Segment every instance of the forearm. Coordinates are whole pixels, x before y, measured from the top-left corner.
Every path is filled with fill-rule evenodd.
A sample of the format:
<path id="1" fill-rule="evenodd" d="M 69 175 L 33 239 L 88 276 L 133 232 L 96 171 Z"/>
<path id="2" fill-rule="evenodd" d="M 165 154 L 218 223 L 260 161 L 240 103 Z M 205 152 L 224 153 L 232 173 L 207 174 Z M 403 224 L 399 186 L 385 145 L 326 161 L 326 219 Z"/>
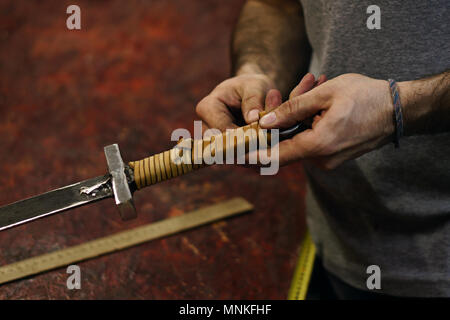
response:
<path id="1" fill-rule="evenodd" d="M 413 81 L 399 82 L 399 91 L 402 105 L 404 120 L 404 135 L 428 134 L 446 132 L 450 132 L 450 70 L 441 74 L 427 78 Z"/>
<path id="2" fill-rule="evenodd" d="M 238 74 L 254 72 L 268 75 L 283 95 L 287 96 L 290 91 L 297 83 L 298 79 L 307 68 L 309 63 L 310 49 L 306 35 L 301 5 L 298 0 L 249 0 L 244 6 L 234 32 L 232 43 L 232 53 L 233 73 Z"/>

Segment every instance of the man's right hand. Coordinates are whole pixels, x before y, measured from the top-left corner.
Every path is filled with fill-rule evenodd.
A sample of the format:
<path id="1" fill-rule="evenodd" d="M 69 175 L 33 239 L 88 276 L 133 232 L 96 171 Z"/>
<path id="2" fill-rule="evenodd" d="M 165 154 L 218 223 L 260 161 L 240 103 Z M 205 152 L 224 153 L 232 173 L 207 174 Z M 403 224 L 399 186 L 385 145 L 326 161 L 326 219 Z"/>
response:
<path id="1" fill-rule="evenodd" d="M 229 128 L 236 128 L 243 120 L 248 124 L 259 120 L 259 112 L 263 111 L 266 105 L 278 106 L 281 102 L 281 95 L 279 91 L 275 89 L 273 81 L 266 75 L 248 69 L 247 71 L 238 73 L 235 77 L 228 79 L 219 84 L 211 93 L 200 101 L 196 107 L 197 115 L 204 121 L 207 128 L 215 128 L 224 131 Z M 270 101 L 266 101 L 266 95 Z M 266 94 L 270 91 L 269 95 Z"/>
<path id="2" fill-rule="evenodd" d="M 242 119 L 248 124 L 259 120 L 259 112 L 266 110 L 271 110 L 279 106 L 282 102 L 282 97 L 280 92 L 275 87 L 272 80 L 264 74 L 256 73 L 242 73 L 221 83 L 207 96 L 200 101 L 196 108 L 197 115 L 204 121 L 203 129 L 214 128 L 223 131 L 229 128 L 237 128 Z M 311 74 L 307 73 L 296 87 L 290 94 L 290 98 L 300 95 L 308 91 L 314 87 L 326 81 L 326 77 L 322 75 L 316 82 L 315 77 Z"/>

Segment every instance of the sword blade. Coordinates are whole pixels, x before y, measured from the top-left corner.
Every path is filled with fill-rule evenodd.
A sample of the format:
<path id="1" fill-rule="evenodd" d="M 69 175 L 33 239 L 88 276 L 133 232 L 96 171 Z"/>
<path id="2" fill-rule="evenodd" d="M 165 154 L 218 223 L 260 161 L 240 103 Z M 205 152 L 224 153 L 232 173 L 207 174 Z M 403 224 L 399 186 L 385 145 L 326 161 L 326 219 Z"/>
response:
<path id="1" fill-rule="evenodd" d="M 19 225 L 44 217 L 69 209 L 114 196 L 111 184 L 111 179 L 109 174 L 90 179 L 57 189 L 26 199 L 1 207 L 0 208 L 0 231 L 9 228 Z"/>

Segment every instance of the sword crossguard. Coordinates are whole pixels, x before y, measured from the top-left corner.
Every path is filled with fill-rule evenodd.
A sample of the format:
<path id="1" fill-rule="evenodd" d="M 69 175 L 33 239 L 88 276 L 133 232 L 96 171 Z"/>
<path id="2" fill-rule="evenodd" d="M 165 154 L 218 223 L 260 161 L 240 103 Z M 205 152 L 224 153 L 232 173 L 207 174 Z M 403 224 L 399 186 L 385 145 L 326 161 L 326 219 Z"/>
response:
<path id="1" fill-rule="evenodd" d="M 125 166 L 121 156 L 119 148 L 117 144 L 112 144 L 104 147 L 104 151 L 107 162 L 109 174 L 111 175 L 111 181 L 115 202 L 118 207 L 120 215 L 123 220 L 129 220 L 137 217 L 137 213 L 133 202 L 132 195 L 125 170 Z"/>

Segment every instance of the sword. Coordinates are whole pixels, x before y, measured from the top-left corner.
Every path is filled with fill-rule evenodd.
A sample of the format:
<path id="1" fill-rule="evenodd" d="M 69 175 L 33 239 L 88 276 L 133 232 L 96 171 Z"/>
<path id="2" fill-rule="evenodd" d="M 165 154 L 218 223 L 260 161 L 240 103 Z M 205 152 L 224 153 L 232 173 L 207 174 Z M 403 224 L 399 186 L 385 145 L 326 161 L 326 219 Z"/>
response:
<path id="1" fill-rule="evenodd" d="M 104 147 L 108 168 L 108 173 L 104 175 L 86 180 L 60 188 L 26 199 L 18 201 L 0 208 L 0 231 L 60 212 L 104 199 L 113 197 L 121 215 L 122 219 L 127 220 L 136 217 L 136 211 L 133 203 L 132 194 L 135 190 L 135 187 L 132 170 L 129 166 L 124 164 L 117 143 Z"/>
<path id="2" fill-rule="evenodd" d="M 119 210 L 120 215 L 123 220 L 134 219 L 137 215 L 132 196 L 134 192 L 144 187 L 185 174 L 208 165 L 204 161 L 204 150 L 214 153 L 213 149 L 218 151 L 216 142 L 222 140 L 224 147 L 227 134 L 223 134 L 197 141 L 191 139 L 181 140 L 175 148 L 138 161 L 130 162 L 126 165 L 122 159 L 118 145 L 114 144 L 105 147 L 104 151 L 107 163 L 108 171 L 105 175 L 86 180 L 60 188 L 26 199 L 18 201 L 0 208 L 0 231 L 74 208 L 109 198 L 113 198 Z M 247 151 L 251 140 L 255 139 L 260 142 L 262 138 L 266 140 L 266 147 L 271 135 L 263 134 L 257 122 L 249 125 L 235 129 L 236 138 L 222 150 L 224 155 L 227 147 L 235 150 L 239 144 L 243 144 Z M 278 133 L 280 140 L 288 138 L 306 129 L 307 125 L 301 123 Z M 252 128 L 259 134 L 246 135 Z M 188 161 L 180 162 L 172 161 L 177 157 Z"/>

